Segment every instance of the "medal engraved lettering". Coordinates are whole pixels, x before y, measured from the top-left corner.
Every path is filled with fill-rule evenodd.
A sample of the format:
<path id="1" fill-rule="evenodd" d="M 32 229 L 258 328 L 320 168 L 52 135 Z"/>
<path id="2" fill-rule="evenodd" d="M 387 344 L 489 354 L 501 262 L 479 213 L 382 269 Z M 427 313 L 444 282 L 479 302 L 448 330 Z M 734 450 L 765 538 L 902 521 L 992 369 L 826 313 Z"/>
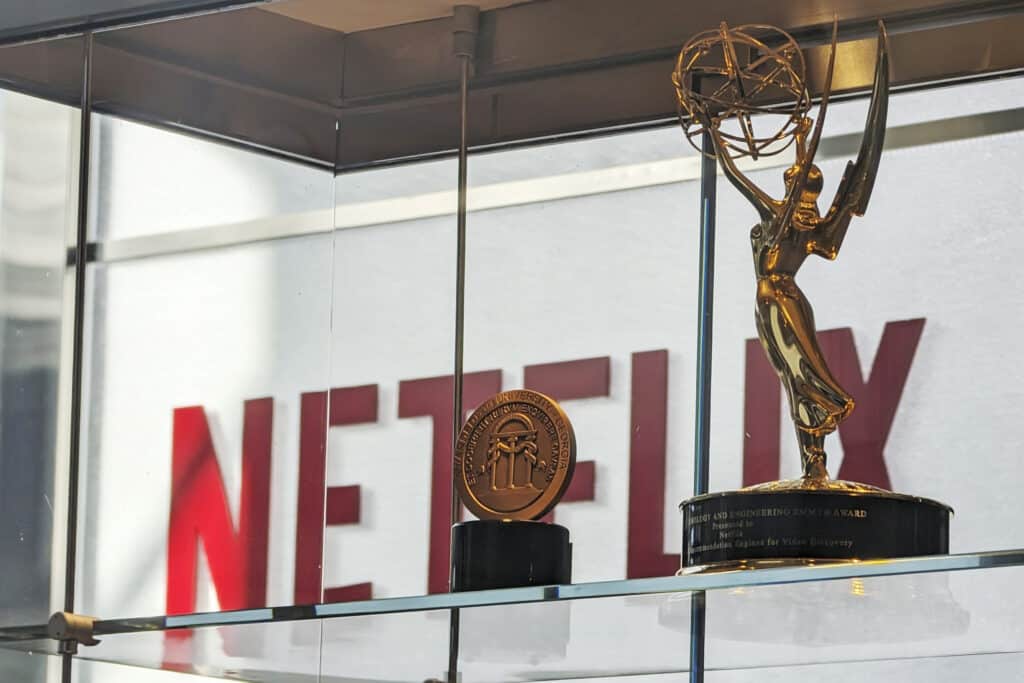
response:
<path id="1" fill-rule="evenodd" d="M 455 459 L 455 484 L 460 498 L 469 510 L 482 519 L 532 520 L 543 516 L 558 502 L 568 486 L 575 462 L 575 440 L 571 425 L 559 406 L 551 399 L 534 391 L 516 390 L 496 395 L 480 406 L 468 419 L 457 440 Z"/>

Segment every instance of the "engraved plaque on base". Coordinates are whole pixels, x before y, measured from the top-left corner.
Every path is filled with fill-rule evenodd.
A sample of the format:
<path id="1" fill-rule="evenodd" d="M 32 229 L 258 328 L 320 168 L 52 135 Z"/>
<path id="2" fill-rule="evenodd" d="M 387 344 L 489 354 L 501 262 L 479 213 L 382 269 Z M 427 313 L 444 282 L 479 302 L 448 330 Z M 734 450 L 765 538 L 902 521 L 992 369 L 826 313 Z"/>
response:
<path id="1" fill-rule="evenodd" d="M 887 558 L 948 553 L 949 507 L 935 501 L 885 492 L 854 493 L 845 491 L 796 489 L 788 491 L 742 490 L 709 494 L 688 499 L 680 505 L 683 516 L 683 563 L 684 567 L 718 565 L 753 565 L 752 561 L 778 560 L 823 561 Z"/>

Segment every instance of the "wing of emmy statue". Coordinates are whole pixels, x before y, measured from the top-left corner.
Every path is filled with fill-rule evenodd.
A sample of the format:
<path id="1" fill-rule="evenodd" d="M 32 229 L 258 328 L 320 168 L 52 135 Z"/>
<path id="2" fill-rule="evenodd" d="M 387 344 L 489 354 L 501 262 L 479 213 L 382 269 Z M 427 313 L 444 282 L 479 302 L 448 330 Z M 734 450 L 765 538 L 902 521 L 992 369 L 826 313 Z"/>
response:
<path id="1" fill-rule="evenodd" d="M 856 161 L 848 162 L 834 199 L 819 228 L 824 241 L 828 246 L 826 257 L 835 258 L 853 216 L 864 216 L 874 185 L 884 143 L 886 125 L 889 82 L 889 57 L 887 36 L 883 22 L 879 22 L 879 30 L 874 80 L 867 118 L 859 152 Z M 817 145 L 819 133 L 816 129 L 811 154 Z M 825 99 L 819 117 L 819 128 L 824 116 Z M 835 38 L 833 38 L 832 60 L 835 55 Z M 831 63 L 827 80 L 831 81 Z M 827 86 L 825 98 L 829 95 Z"/>

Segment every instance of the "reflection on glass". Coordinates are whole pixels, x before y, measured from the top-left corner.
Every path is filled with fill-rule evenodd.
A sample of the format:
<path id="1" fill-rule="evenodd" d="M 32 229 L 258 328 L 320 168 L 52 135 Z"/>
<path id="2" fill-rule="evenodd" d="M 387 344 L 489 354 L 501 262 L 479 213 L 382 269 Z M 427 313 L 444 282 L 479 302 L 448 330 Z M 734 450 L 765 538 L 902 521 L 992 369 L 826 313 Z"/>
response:
<path id="1" fill-rule="evenodd" d="M 970 624 L 970 613 L 958 603 L 951 591 L 949 574 L 937 573 L 894 578 L 857 578 L 809 584 L 798 589 L 794 586 L 748 587 L 712 592 L 708 598 L 708 632 L 715 638 L 730 641 L 753 643 L 788 643 L 810 648 L 843 645 L 921 642 L 958 636 L 966 633 Z"/>
<path id="2" fill-rule="evenodd" d="M 526 664 L 533 666 L 543 663 L 556 665 L 565 659 L 570 640 L 572 603 L 561 604 L 561 609 L 542 603 L 511 605 L 500 608 L 465 610 L 460 621 L 460 657 L 468 664 L 503 664 L 507 665 Z"/>
<path id="3" fill-rule="evenodd" d="M 0 90 L 0 553 L 3 578 L 0 582 L 0 625 L 38 622 L 48 617 L 51 600 L 51 567 L 54 553 L 63 553 L 63 538 L 54 538 L 55 515 L 63 514 L 54 480 L 58 430 L 58 382 L 66 251 L 65 232 L 75 215 L 74 182 L 78 116 L 66 106 Z"/>
<path id="4" fill-rule="evenodd" d="M 165 238 L 157 247 L 164 251 L 201 246 L 210 242 L 217 233 L 248 241 L 326 229 L 330 225 L 332 188 L 331 173 L 190 136 L 110 116 L 97 116 L 94 138 L 97 149 L 97 197 L 96 220 L 92 227 L 91 238 L 105 241 L 130 239 L 163 234 Z M 167 233 L 173 234 L 179 242 L 168 242 Z"/>
<path id="5" fill-rule="evenodd" d="M 331 173 L 230 148 L 177 133 L 100 116 L 100 150 L 95 175 L 98 233 L 104 236 L 98 262 L 90 266 L 86 456 L 82 467 L 79 611 L 95 615 L 179 613 L 317 601 L 299 594 L 297 578 L 319 570 L 320 537 L 315 528 L 297 523 L 304 501 L 322 500 L 325 483 L 299 464 L 323 451 L 321 404 L 330 364 L 333 178 Z M 155 169 L 145 151 L 158 151 L 162 163 Z M 298 219 L 298 235 L 278 230 Z M 318 525 L 323 519 L 322 507 L 314 513 Z"/>
<path id="6" fill-rule="evenodd" d="M 323 575 L 326 599 L 379 598 L 447 592 L 449 569 L 453 383 L 455 229 L 453 193 L 439 190 L 455 186 L 456 170 L 454 159 L 338 175 L 331 350 L 331 404 L 339 419 L 331 421 L 326 462 L 328 486 L 360 493 L 357 513 L 329 519 L 325 537 Z M 476 375 L 466 379 L 467 404 L 496 389 L 500 377 Z"/>
<path id="7" fill-rule="evenodd" d="M 958 140 L 959 125 L 912 121 L 936 118 L 946 97 L 976 94 L 991 107 L 997 101 L 1010 110 L 1022 85 L 1014 79 L 1002 90 L 981 84 L 925 94 L 891 96 L 890 127 L 868 218 L 847 239 L 843 262 L 808 262 L 801 273 L 803 288 L 829 300 L 829 310 L 818 310 L 816 323 L 829 366 L 843 376 L 860 407 L 834 438 L 833 476 L 946 501 L 956 509 L 951 536 L 953 553 L 1024 546 L 1023 529 L 1003 524 L 1004 511 L 1015 506 L 1012 492 L 1024 483 L 1024 465 L 1017 456 L 1017 437 L 999 428 L 1010 406 L 1018 403 L 1016 368 L 994 361 L 1010 348 L 1019 323 L 1003 313 L 1016 307 L 1015 254 L 1024 246 L 1015 227 L 1019 192 L 1011 157 L 1024 143 L 1020 131 Z M 744 295 L 751 285 L 748 229 L 752 214 L 748 205 L 736 192 L 720 192 L 718 196 L 713 384 L 717 389 L 713 411 L 711 488 L 719 490 L 800 476 L 791 456 L 800 450 L 791 431 L 781 427 L 786 400 L 751 331 L 752 307 Z M 823 195 L 833 192 L 850 154 L 840 137 L 821 147 L 841 156 L 819 163 L 827 183 Z M 786 158 L 776 167 L 750 171 L 751 180 L 779 195 Z M 851 102 L 829 107 L 834 120 L 864 121 L 866 102 Z M 994 453 L 981 468 L 957 446 L 970 433 L 972 451 Z M 941 282 L 960 282 L 964 287 L 945 288 Z M 954 139 L 934 142 L 936 134 Z"/>
<path id="8" fill-rule="evenodd" d="M 558 400 L 572 422 L 577 437 L 577 465 L 573 484 L 554 513 L 554 521 L 569 528 L 573 539 L 573 580 L 578 582 L 672 575 L 678 568 L 679 517 L 673 506 L 690 487 L 691 376 L 694 339 L 697 233 L 699 158 L 666 129 L 504 152 L 474 154 L 469 159 L 470 194 L 468 223 L 465 363 L 469 369 L 501 369 L 505 389 L 535 389 Z"/>

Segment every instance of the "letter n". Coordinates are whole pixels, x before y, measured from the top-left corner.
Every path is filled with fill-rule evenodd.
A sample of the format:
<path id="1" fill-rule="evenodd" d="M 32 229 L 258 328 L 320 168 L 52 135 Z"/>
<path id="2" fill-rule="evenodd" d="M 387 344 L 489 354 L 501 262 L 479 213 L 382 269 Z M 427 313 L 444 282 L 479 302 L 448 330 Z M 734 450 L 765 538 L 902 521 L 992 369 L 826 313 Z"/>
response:
<path id="1" fill-rule="evenodd" d="M 234 526 L 223 481 L 204 409 L 198 406 L 175 409 L 173 416 L 172 483 L 167 558 L 166 608 L 168 615 L 195 612 L 198 545 L 203 544 L 220 609 L 229 610 L 264 606 L 266 599 L 270 472 L 273 399 L 264 398 L 245 401 L 242 446 L 242 477 L 238 528 Z"/>

